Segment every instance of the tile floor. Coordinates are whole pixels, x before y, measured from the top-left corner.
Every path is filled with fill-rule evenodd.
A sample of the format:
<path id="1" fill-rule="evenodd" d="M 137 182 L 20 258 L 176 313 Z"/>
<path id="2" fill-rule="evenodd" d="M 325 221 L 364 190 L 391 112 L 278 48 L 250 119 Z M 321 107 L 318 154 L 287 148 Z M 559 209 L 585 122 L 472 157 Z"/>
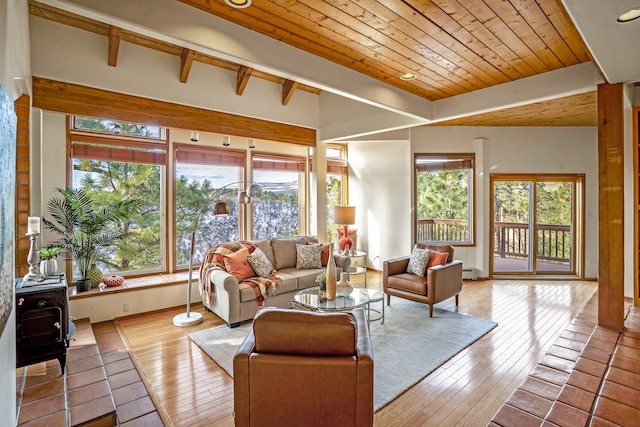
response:
<path id="1" fill-rule="evenodd" d="M 91 325 L 88 320 L 76 322 L 77 330 L 67 352 L 66 371 L 63 375 L 57 359 L 16 369 L 18 425 L 22 427 L 47 426 L 90 426 L 94 427 L 109 426 L 158 426 L 163 424 L 131 359 L 112 322 Z"/>
<path id="2" fill-rule="evenodd" d="M 558 339 L 520 387 L 512 395 L 490 423 L 490 427 L 501 426 L 505 427 L 518 426 L 568 427 L 585 426 L 601 427 L 612 426 L 640 426 L 640 308 L 627 305 L 624 331 L 619 333 L 597 326 L 597 295 L 595 295 Z"/>

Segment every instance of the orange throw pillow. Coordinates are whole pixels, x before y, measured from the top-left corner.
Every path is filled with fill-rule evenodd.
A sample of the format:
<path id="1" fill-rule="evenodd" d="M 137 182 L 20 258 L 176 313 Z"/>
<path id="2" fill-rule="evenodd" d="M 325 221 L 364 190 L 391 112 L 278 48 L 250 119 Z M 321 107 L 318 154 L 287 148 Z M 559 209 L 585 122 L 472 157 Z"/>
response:
<path id="1" fill-rule="evenodd" d="M 255 277 L 255 273 L 247 259 L 248 251 L 245 247 L 228 255 L 224 255 L 224 262 L 226 271 L 236 277 L 239 283 L 251 277 Z"/>
<path id="2" fill-rule="evenodd" d="M 431 254 L 427 265 L 427 269 L 438 265 L 443 265 L 447 262 L 448 253 L 444 252 L 431 251 Z"/>

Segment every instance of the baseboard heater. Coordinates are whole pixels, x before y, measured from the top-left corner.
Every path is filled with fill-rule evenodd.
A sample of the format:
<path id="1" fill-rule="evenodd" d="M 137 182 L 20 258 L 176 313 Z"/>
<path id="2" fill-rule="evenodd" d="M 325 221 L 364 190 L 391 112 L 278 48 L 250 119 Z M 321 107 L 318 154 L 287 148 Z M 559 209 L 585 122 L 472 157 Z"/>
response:
<path id="1" fill-rule="evenodd" d="M 463 268 L 462 272 L 463 280 L 477 280 L 477 273 L 475 268 L 469 268 L 465 269 Z"/>

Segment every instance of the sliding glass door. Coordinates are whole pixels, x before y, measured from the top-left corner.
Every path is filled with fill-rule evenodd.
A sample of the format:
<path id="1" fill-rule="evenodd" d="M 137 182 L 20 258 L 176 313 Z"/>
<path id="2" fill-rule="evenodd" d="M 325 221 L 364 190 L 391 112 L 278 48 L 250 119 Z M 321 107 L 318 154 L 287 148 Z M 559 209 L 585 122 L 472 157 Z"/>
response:
<path id="1" fill-rule="evenodd" d="M 535 175 L 492 175 L 491 180 L 492 199 L 491 214 L 491 247 L 494 253 L 490 260 L 492 274 L 547 275 L 575 275 L 577 270 L 576 254 L 582 252 L 576 247 L 577 237 L 577 211 L 581 211 L 582 176 L 576 175 L 559 176 Z"/>

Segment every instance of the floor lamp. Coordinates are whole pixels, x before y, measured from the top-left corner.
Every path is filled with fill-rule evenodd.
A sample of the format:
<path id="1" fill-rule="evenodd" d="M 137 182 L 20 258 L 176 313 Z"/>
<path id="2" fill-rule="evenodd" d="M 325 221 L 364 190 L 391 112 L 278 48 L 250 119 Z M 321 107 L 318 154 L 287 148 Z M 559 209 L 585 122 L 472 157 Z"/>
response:
<path id="1" fill-rule="evenodd" d="M 218 199 L 228 191 L 231 185 L 240 184 L 245 182 L 234 182 L 215 190 L 204 199 L 202 204 L 196 211 L 193 228 L 191 235 L 189 263 L 188 270 L 187 297 L 186 313 L 182 313 L 174 316 L 173 323 L 175 326 L 182 327 L 194 325 L 202 322 L 202 314 L 198 312 L 191 312 L 190 308 L 191 300 L 192 278 L 193 261 L 195 249 L 195 237 L 201 217 L 215 203 L 213 210 L 214 216 L 224 216 L 229 215 L 230 209 L 228 204 Z M 238 204 L 247 204 L 251 202 L 252 198 L 261 196 L 263 191 L 260 185 L 254 183 L 248 186 L 247 191 L 240 191 L 238 195 Z"/>

